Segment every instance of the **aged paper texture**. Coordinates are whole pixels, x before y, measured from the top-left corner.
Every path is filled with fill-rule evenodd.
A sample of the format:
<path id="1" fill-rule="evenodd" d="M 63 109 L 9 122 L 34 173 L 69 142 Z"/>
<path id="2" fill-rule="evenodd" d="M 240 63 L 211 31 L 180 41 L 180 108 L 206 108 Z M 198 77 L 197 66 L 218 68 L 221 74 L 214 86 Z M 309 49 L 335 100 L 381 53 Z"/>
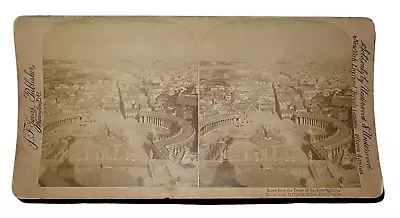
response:
<path id="1" fill-rule="evenodd" d="M 383 187 L 376 142 L 373 105 L 373 69 L 375 33 L 372 21 L 365 18 L 294 18 L 272 17 L 18 17 L 14 25 L 19 87 L 18 135 L 13 187 L 15 195 L 20 198 L 314 198 L 342 198 L 346 197 L 375 198 L 381 195 Z"/>

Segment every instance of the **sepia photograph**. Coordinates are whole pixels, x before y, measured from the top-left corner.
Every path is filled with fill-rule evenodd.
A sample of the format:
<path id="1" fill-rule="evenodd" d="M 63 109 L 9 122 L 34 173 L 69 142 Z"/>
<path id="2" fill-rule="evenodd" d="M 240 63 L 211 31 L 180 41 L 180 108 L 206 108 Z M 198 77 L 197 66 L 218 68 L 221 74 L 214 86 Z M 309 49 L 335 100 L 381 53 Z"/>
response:
<path id="1" fill-rule="evenodd" d="M 396 143 L 399 101 L 395 99 L 400 74 L 396 73 L 397 51 L 396 4 L 362 1 L 337 1 L 330 3 L 318 1 L 203 1 L 199 2 L 175 1 L 119 1 L 101 2 L 71 1 L 59 4 L 46 0 L 30 1 L 18 0 L 5 4 L 1 45 L 4 106 L 2 124 L 2 198 L 7 212 L 18 217 L 70 217 L 76 214 L 93 218 L 109 218 L 122 213 L 155 217 L 174 217 L 209 218 L 222 215 L 229 218 L 266 215 L 298 218 L 311 216 L 369 218 L 382 216 L 382 211 L 392 213 L 398 204 L 399 191 L 396 158 L 400 151 Z"/>
<path id="2" fill-rule="evenodd" d="M 19 89 L 19 121 L 14 184 L 20 195 L 33 197 L 118 198 L 312 198 L 379 197 L 384 192 L 376 142 L 373 103 L 374 26 L 370 20 L 363 18 L 217 17 L 90 17 L 24 17 L 16 22 L 15 32 Z"/>
<path id="3" fill-rule="evenodd" d="M 44 187 L 60 186 L 115 187 L 141 187 L 176 186 L 196 187 L 198 182 L 197 175 L 197 62 L 194 58 L 197 51 L 197 42 L 187 30 L 173 23 L 151 19 L 114 19 L 88 18 L 64 23 L 54 27 L 43 38 L 44 120 L 44 129 L 39 184 Z"/>
<path id="4" fill-rule="evenodd" d="M 360 187 L 352 130 L 351 61 L 351 38 L 342 30 L 330 24 L 312 21 L 252 19 L 228 22 L 212 28 L 203 39 L 201 46 L 202 56 L 206 60 L 200 62 L 199 74 L 200 82 L 199 94 L 200 172 L 200 186 L 223 187 Z"/>

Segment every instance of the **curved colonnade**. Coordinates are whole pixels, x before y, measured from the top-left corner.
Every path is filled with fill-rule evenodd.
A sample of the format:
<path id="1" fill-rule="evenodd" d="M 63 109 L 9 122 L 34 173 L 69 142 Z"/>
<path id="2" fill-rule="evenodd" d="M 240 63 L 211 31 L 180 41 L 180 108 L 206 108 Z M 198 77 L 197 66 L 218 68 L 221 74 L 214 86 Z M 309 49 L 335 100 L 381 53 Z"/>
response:
<path id="1" fill-rule="evenodd" d="M 157 152 L 161 153 L 162 158 L 167 158 L 170 153 L 174 156 L 182 156 L 187 147 L 191 146 L 195 137 L 195 132 L 193 127 L 187 121 L 168 114 L 155 112 L 145 112 L 140 114 L 137 118 L 139 122 L 157 126 L 163 128 L 168 129 L 171 133 L 159 135 L 154 141 L 154 145 Z M 322 114 L 314 113 L 298 113 L 293 116 L 292 120 L 298 124 L 310 126 L 325 130 L 328 134 L 316 136 L 312 139 L 311 144 L 320 157 L 327 160 L 331 156 L 341 152 L 351 143 L 352 137 L 352 130 L 342 122 L 334 118 Z M 214 116 L 207 119 L 200 124 L 199 133 L 202 136 L 216 129 L 229 125 L 233 125 L 239 121 L 240 114 L 225 114 L 224 115 Z M 44 130 L 45 135 L 57 129 L 68 125 L 75 124 L 83 119 L 83 115 L 72 115 L 56 119 L 51 118 L 45 121 Z"/>
<path id="2" fill-rule="evenodd" d="M 313 147 L 323 159 L 328 159 L 331 157 L 341 153 L 345 149 L 346 149 L 352 140 L 352 130 L 345 124 L 339 120 L 332 117 L 321 114 L 315 113 L 296 113 L 292 118 L 293 122 L 298 124 L 310 126 L 318 128 L 327 132 L 327 134 L 315 136 L 311 141 Z M 222 115 L 210 117 L 201 123 L 200 128 L 200 136 L 204 135 L 218 128 L 224 127 L 228 125 L 234 124 L 239 121 L 240 115 L 236 114 L 229 114 L 225 115 Z"/>
<path id="3" fill-rule="evenodd" d="M 298 124 L 305 125 L 317 128 L 325 131 L 328 134 L 314 136 L 311 140 L 311 142 L 315 142 L 328 139 L 330 138 L 339 130 L 337 125 L 334 124 L 333 120 L 327 118 L 332 118 L 330 117 L 326 117 L 322 114 L 319 116 L 304 113 L 302 114 L 294 115 L 291 120 Z"/>
<path id="4" fill-rule="evenodd" d="M 239 122 L 239 120 L 242 115 L 236 114 L 222 114 L 220 115 L 208 117 L 206 119 L 202 120 L 200 124 L 199 131 L 200 136 L 203 136 L 210 132 L 219 128 L 220 128 L 232 125 L 233 126 L 237 125 Z M 221 147 L 222 145 L 223 144 L 218 143 L 211 147 L 209 147 L 203 152 L 201 152 L 200 157 L 202 159 L 208 160 L 212 154 L 217 152 L 219 153 L 223 151 L 220 149 L 222 149 L 226 147 Z"/>
<path id="5" fill-rule="evenodd" d="M 238 123 L 241 116 L 242 115 L 236 114 L 221 114 L 223 115 L 219 115 L 206 118 L 205 120 L 200 123 L 199 133 L 201 137 L 202 136 L 216 129 L 230 125 L 234 125 Z"/>
<path id="6" fill-rule="evenodd" d="M 67 125 L 75 124 L 77 123 L 83 119 L 83 116 L 81 115 L 69 115 L 58 118 L 60 117 L 54 118 L 50 118 L 45 120 L 43 131 L 43 134 L 47 134 L 59 128 L 63 127 Z"/>
<path id="7" fill-rule="evenodd" d="M 328 134 L 322 136 L 318 136 L 314 138 L 311 142 L 312 147 L 318 154 L 321 158 L 326 159 L 330 159 L 330 157 L 337 155 L 341 153 L 348 147 L 352 140 L 352 130 L 345 124 L 339 120 L 329 116 L 317 113 L 298 113 L 293 116 L 292 120 L 296 123 L 303 125 L 311 126 L 319 128 L 325 130 Z"/>
<path id="8" fill-rule="evenodd" d="M 168 158 L 168 155 L 179 157 L 183 155 L 187 147 L 191 146 L 195 137 L 195 131 L 191 124 L 185 120 L 179 118 L 175 116 L 164 113 L 156 112 L 141 112 L 136 119 L 139 122 L 157 126 L 163 128 L 168 129 L 171 133 L 159 135 L 154 141 L 154 145 L 157 150 L 163 158 Z"/>
<path id="9" fill-rule="evenodd" d="M 184 120 L 174 116 L 168 114 L 155 112 L 142 112 L 137 118 L 138 122 L 157 126 L 171 131 L 167 134 L 162 134 L 158 135 L 156 139 L 154 139 L 154 148 L 156 152 L 158 152 L 163 159 L 167 159 L 170 154 L 177 157 L 183 155 L 187 147 L 191 146 L 195 137 L 195 131 L 191 124 Z M 51 132 L 60 128 L 74 124 L 77 124 L 85 117 L 81 115 L 70 115 L 68 116 L 49 118 L 44 126 L 44 134 L 47 134 Z"/>

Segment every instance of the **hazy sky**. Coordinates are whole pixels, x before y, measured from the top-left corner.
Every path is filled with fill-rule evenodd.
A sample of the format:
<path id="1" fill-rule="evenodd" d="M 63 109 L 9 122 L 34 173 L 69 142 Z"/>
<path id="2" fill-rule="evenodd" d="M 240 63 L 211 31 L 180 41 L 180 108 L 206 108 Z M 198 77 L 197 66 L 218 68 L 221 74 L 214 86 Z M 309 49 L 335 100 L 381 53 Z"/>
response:
<path id="1" fill-rule="evenodd" d="M 149 59 L 196 58 L 199 53 L 203 59 L 229 59 L 247 61 L 254 60 L 265 61 L 301 59 L 312 60 L 347 57 L 351 59 L 351 39 L 343 30 L 333 25 L 323 22 L 281 19 L 277 20 L 271 19 L 264 20 L 260 19 L 251 19 L 227 22 L 208 29 L 199 43 L 196 38 L 188 29 L 176 23 L 148 18 L 131 19 L 125 18 L 86 18 L 67 22 L 54 26 L 45 36 L 43 42 L 44 58 L 67 59 L 77 60 L 82 59 L 129 59 L 140 58 Z M 190 29 L 197 28 L 191 25 Z"/>
<path id="2" fill-rule="evenodd" d="M 148 19 L 126 19 L 120 18 L 116 19 L 110 18 L 88 18 L 63 23 L 52 28 L 46 35 L 43 41 L 44 58 L 79 59 L 101 59 L 106 58 L 121 59 L 125 59 L 141 57 L 162 58 L 180 58 L 194 55 L 198 50 L 198 43 L 194 35 L 183 27 L 171 22 Z"/>
<path id="3" fill-rule="evenodd" d="M 244 20 L 227 22 L 209 30 L 207 34 L 204 36 L 201 44 L 202 56 L 207 57 L 223 58 L 245 60 L 269 60 L 314 59 L 321 59 L 343 57 L 350 57 L 351 53 L 351 38 L 341 29 L 331 24 L 314 21 L 289 20 L 285 19 L 275 20 L 258 20 L 252 19 L 250 20 Z"/>

